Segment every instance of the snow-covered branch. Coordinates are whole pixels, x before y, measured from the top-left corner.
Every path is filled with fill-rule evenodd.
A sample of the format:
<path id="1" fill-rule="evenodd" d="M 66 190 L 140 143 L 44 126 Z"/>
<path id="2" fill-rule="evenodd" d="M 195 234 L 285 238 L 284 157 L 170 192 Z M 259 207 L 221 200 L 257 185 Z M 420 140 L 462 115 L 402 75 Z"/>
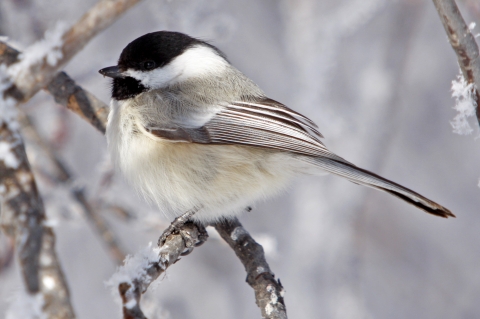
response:
<path id="1" fill-rule="evenodd" d="M 205 227 L 196 225 L 193 223 L 187 223 L 180 228 L 177 233 L 168 236 L 165 242 L 161 247 L 153 248 L 151 244 L 143 250 L 135 255 L 127 257 L 124 265 L 112 277 L 108 283 L 111 287 L 117 287 L 122 299 L 124 319 L 146 319 L 140 307 L 140 303 L 141 295 L 146 292 L 150 284 L 166 271 L 167 268 L 177 262 L 184 251 L 190 252 L 198 243 L 203 243 L 208 237 Z"/>
<path id="2" fill-rule="evenodd" d="M 261 310 L 263 318 L 272 319 L 287 319 L 286 309 L 283 296 L 285 291 L 279 280 L 276 280 L 274 275 L 266 261 L 263 249 L 250 235 L 236 218 L 231 220 L 216 224 L 214 226 L 220 235 L 229 245 L 233 250 L 244 266 L 247 273 L 246 282 L 254 289 L 257 305 Z"/>
<path id="3" fill-rule="evenodd" d="M 456 54 L 461 71 L 467 85 L 472 84 L 474 95 L 473 103 L 472 107 L 476 110 L 477 119 L 480 125 L 480 94 L 478 90 L 480 89 L 480 63 L 479 50 L 475 38 L 472 34 L 470 29 L 465 22 L 454 0 L 433 0 L 433 1 L 449 39 L 449 41 Z"/>
<path id="4" fill-rule="evenodd" d="M 15 93 L 15 98 L 20 101 L 26 101 L 31 97 L 39 90 L 47 86 L 55 76 L 57 72 L 97 34 L 107 28 L 119 17 L 140 0 L 102 0 L 94 6 L 78 21 L 72 27 L 68 29 L 62 24 L 58 24 L 56 28 L 45 35 L 45 39 L 33 45 L 20 54 L 19 61 L 10 67 L 8 72 L 13 81 L 15 88 L 11 90 Z"/>

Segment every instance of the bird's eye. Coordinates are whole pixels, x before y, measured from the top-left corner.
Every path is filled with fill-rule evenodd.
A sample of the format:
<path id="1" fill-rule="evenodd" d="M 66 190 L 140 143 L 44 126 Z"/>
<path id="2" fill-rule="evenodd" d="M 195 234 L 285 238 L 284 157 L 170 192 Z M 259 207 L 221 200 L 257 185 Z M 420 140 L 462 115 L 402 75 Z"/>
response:
<path id="1" fill-rule="evenodd" d="M 156 66 L 154 61 L 145 61 L 147 62 L 143 62 L 143 68 L 146 70 L 150 70 L 155 68 L 155 66 Z"/>

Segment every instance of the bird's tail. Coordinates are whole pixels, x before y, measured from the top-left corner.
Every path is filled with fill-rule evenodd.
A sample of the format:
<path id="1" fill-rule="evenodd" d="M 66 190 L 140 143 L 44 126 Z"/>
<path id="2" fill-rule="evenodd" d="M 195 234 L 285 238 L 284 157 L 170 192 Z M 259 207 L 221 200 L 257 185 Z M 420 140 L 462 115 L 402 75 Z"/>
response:
<path id="1" fill-rule="evenodd" d="M 343 177 L 354 183 L 363 185 L 387 192 L 431 214 L 446 218 L 455 216 L 450 210 L 423 196 L 407 188 L 364 169 L 358 167 L 346 161 L 339 160 L 323 157 L 302 157 L 302 160 L 314 165 L 319 168 L 330 173 Z"/>

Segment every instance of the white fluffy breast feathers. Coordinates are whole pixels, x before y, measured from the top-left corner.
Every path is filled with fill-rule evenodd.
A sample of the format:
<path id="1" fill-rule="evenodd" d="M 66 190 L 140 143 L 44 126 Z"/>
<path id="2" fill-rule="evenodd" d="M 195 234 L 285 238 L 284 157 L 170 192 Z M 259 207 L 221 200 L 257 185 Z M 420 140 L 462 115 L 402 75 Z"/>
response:
<path id="1" fill-rule="evenodd" d="M 213 49 L 203 45 L 195 45 L 176 57 L 169 63 L 163 67 L 154 69 L 150 71 L 141 71 L 130 69 L 126 70 L 123 74 L 138 80 L 144 86 L 150 89 L 159 89 L 177 83 L 186 81 L 194 78 L 205 77 L 215 74 L 222 74 L 228 67 L 229 63 Z"/>

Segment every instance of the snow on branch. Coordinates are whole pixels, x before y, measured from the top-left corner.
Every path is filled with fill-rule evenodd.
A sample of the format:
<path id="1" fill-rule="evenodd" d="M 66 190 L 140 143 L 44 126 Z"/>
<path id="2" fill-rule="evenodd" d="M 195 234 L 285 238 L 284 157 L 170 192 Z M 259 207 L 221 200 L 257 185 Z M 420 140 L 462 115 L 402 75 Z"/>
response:
<path id="1" fill-rule="evenodd" d="M 469 83 L 464 79 L 463 75 L 459 75 L 457 80 L 452 81 L 452 95 L 455 99 L 455 104 L 454 108 L 458 113 L 454 118 L 451 124 L 453 128 L 453 132 L 462 135 L 467 135 L 472 133 L 473 129 L 468 121 L 469 118 L 475 116 L 477 104 L 476 95 L 476 91 L 474 83 Z"/>
<path id="2" fill-rule="evenodd" d="M 187 223 L 179 229 L 177 233 L 168 236 L 164 244 L 159 248 L 153 248 L 151 243 L 150 245 L 135 255 L 127 257 L 123 266 L 118 269 L 118 270 L 107 283 L 110 286 L 114 289 L 118 287 L 122 300 L 124 319 L 146 319 L 140 307 L 140 303 L 141 295 L 146 292 L 150 284 L 166 271 L 167 268 L 177 262 L 182 254 L 186 251 L 190 252 L 198 243 L 203 243 L 208 237 L 205 227 L 196 225 L 192 223 Z"/>
<path id="3" fill-rule="evenodd" d="M 473 107 L 476 111 L 476 116 L 480 126 L 480 95 L 478 90 L 480 87 L 480 59 L 478 46 L 470 29 L 465 22 L 454 0 L 433 0 L 441 21 L 448 36 L 451 45 L 457 56 L 458 61 L 465 83 L 462 90 L 468 89 L 471 94 L 472 99 L 469 98 L 463 99 L 458 96 L 453 95 L 457 100 L 456 108 L 460 113 L 454 120 L 454 131 L 465 133 L 469 131 L 465 124 L 468 116 L 468 109 Z M 455 93 L 460 91 L 454 89 L 455 84 L 451 86 Z M 459 97 L 462 102 L 459 104 Z"/>
<path id="4" fill-rule="evenodd" d="M 140 0 L 102 0 L 95 5 L 85 14 L 71 27 L 67 29 L 64 24 L 58 24 L 54 30 L 46 32 L 44 39 L 27 48 L 19 57 L 18 62 L 9 69 L 9 74 L 15 87 L 15 98 L 20 101 L 26 101 L 39 90 L 47 85 L 55 76 L 57 72 L 97 34 L 107 28 L 119 17 Z"/>

